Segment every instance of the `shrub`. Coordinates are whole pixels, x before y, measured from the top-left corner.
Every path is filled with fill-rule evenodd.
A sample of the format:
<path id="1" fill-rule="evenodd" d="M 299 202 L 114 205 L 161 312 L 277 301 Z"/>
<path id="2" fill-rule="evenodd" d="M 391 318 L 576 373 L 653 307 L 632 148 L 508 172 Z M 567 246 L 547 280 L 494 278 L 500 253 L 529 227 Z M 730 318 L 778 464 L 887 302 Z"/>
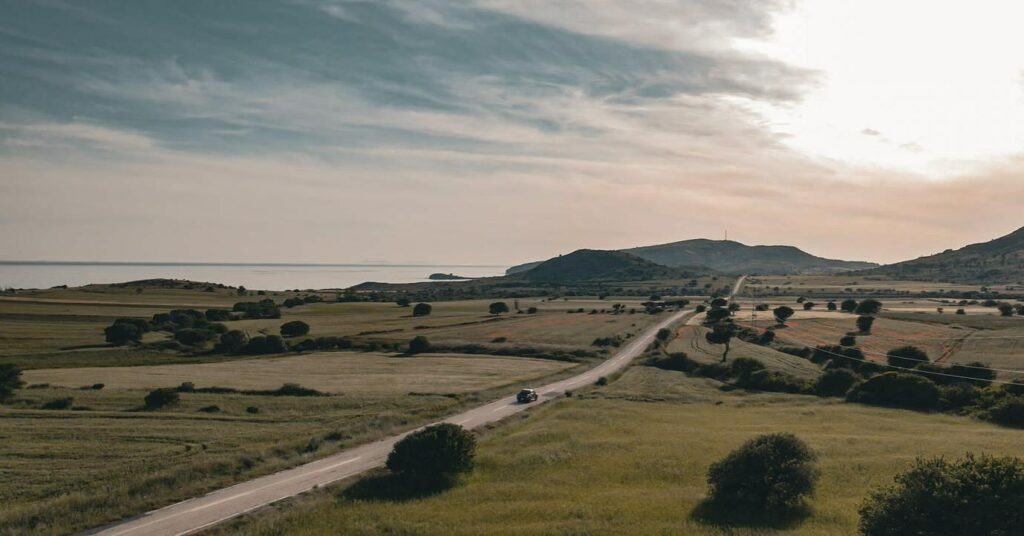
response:
<path id="1" fill-rule="evenodd" d="M 180 393 L 183 392 L 189 393 L 191 392 L 195 392 L 196 388 L 194 383 L 189 381 L 181 383 L 175 390 Z"/>
<path id="2" fill-rule="evenodd" d="M 1003 303 L 1005 304 L 999 304 L 998 309 L 1002 317 L 1008 317 L 1013 316 L 1015 311 L 1014 307 L 1010 304 Z"/>
<path id="3" fill-rule="evenodd" d="M 989 409 L 987 413 L 987 417 L 994 422 L 1005 426 L 1024 427 L 1024 398 L 1017 396 L 1012 396 L 1002 400 Z"/>
<path id="4" fill-rule="evenodd" d="M 4 402 L 10 399 L 13 395 L 14 390 L 21 388 L 25 384 L 21 379 L 21 369 L 16 365 L 8 363 L 0 364 L 0 402 Z"/>
<path id="5" fill-rule="evenodd" d="M 413 309 L 412 316 L 426 316 L 431 314 L 432 308 L 431 304 L 425 303 L 418 303 Z"/>
<path id="6" fill-rule="evenodd" d="M 890 366 L 911 369 L 923 363 L 929 363 L 930 360 L 926 352 L 914 346 L 904 346 L 890 350 L 887 354 L 887 362 Z"/>
<path id="7" fill-rule="evenodd" d="M 73 397 L 65 397 L 51 400 L 43 404 L 41 408 L 45 410 L 65 410 L 71 408 L 73 401 Z"/>
<path id="8" fill-rule="evenodd" d="M 199 412 L 210 413 L 218 413 L 222 410 L 219 406 L 215 405 L 208 405 L 210 406 L 205 406 L 198 409 Z"/>
<path id="9" fill-rule="evenodd" d="M 805 381 L 789 374 L 777 371 L 767 370 L 759 370 L 752 373 L 748 376 L 739 378 L 737 383 L 742 387 L 748 389 L 772 392 L 781 392 L 795 394 L 807 391 L 807 385 Z"/>
<path id="10" fill-rule="evenodd" d="M 866 299 L 858 304 L 854 312 L 859 315 L 873 315 L 877 314 L 881 311 L 882 305 L 878 300 L 872 299 Z"/>
<path id="11" fill-rule="evenodd" d="M 116 345 L 124 345 L 130 343 L 137 343 L 141 341 L 143 332 L 136 325 L 127 323 L 120 323 L 116 322 L 103 330 L 106 342 Z"/>
<path id="12" fill-rule="evenodd" d="M 402 307 L 409 307 L 411 304 L 410 298 L 403 297 L 402 298 L 398 298 L 395 302 L 397 306 Z"/>
<path id="13" fill-rule="evenodd" d="M 290 396 L 299 397 L 324 396 L 324 393 L 314 389 L 302 387 L 301 385 L 294 383 L 285 383 L 279 389 L 272 391 L 267 391 L 245 392 L 247 394 L 268 394 L 272 396 Z"/>
<path id="14" fill-rule="evenodd" d="M 1024 395 L 1024 379 L 1020 378 L 1012 379 L 1010 384 L 1003 384 L 1002 388 L 1004 391 L 1012 395 L 1020 396 Z"/>
<path id="15" fill-rule="evenodd" d="M 966 315 L 966 313 L 965 309 L 961 308 L 960 308 L 956 310 L 955 314 L 958 315 Z"/>
<path id="16" fill-rule="evenodd" d="M 180 329 L 174 333 L 174 339 L 184 345 L 191 346 L 196 346 L 201 345 L 215 336 L 213 331 L 204 329 L 188 328 Z"/>
<path id="17" fill-rule="evenodd" d="M 948 368 L 948 374 L 972 379 L 964 380 L 961 378 L 948 378 L 953 382 L 958 382 L 967 381 L 974 385 L 981 387 L 985 387 L 991 385 L 992 381 L 996 379 L 996 372 L 983 363 L 979 362 L 969 362 L 965 364 L 955 364 Z"/>
<path id="18" fill-rule="evenodd" d="M 532 306 L 527 309 L 527 314 L 534 314 L 538 313 L 538 308 L 536 307 L 532 307 Z"/>
<path id="19" fill-rule="evenodd" d="M 706 307 L 705 305 L 697 305 L 695 308 L 695 312 L 697 313 L 701 313 L 705 312 L 707 308 Z"/>
<path id="20" fill-rule="evenodd" d="M 216 322 L 228 321 L 232 319 L 231 312 L 225 309 L 208 309 L 205 313 L 205 318 L 207 321 Z"/>
<path id="21" fill-rule="evenodd" d="M 105 383 L 95 383 L 90 386 L 91 391 L 92 390 L 101 390 L 105 387 Z"/>
<path id="22" fill-rule="evenodd" d="M 731 317 L 731 313 L 727 309 L 719 308 L 712 308 L 706 312 L 705 323 L 716 323 Z"/>
<path id="23" fill-rule="evenodd" d="M 1024 502 L 1024 463 L 1015 458 L 975 457 L 969 453 L 964 459 L 950 461 L 940 458 L 926 460 L 918 459 L 910 469 L 896 476 L 894 485 L 871 494 L 860 508 L 860 532 L 866 536 L 915 535 L 944 536 L 977 535 L 1004 535 L 1019 534 L 1024 523 L 1024 511 L 1020 507 Z"/>
<path id="24" fill-rule="evenodd" d="M 605 386 L 609 383 L 607 377 L 601 375 L 595 383 L 596 386 Z"/>
<path id="25" fill-rule="evenodd" d="M 833 311 L 833 312 L 837 310 L 837 304 L 833 301 L 829 301 L 827 304 L 827 310 L 829 311 Z"/>
<path id="26" fill-rule="evenodd" d="M 475 437 L 460 426 L 448 423 L 444 423 L 430 426 L 410 434 L 395 444 L 386 461 L 386 467 L 407 482 L 414 485 L 432 486 L 450 484 L 459 474 L 468 472 L 472 469 L 476 445 Z"/>
<path id="27" fill-rule="evenodd" d="M 157 409 L 172 405 L 177 404 L 179 400 L 179 395 L 175 390 L 168 388 L 159 388 L 152 391 L 144 397 L 145 407 L 148 409 Z"/>
<path id="28" fill-rule="evenodd" d="M 840 397 L 845 396 L 852 386 L 857 383 L 860 379 L 858 375 L 852 371 L 846 368 L 836 368 L 825 371 L 817 380 L 814 385 L 813 390 L 818 396 L 829 397 Z"/>
<path id="29" fill-rule="evenodd" d="M 918 375 L 898 372 L 887 372 L 871 378 L 853 387 L 847 395 L 847 401 L 878 405 L 924 410 L 937 408 L 940 396 L 939 390 L 935 383 L 928 379 Z"/>
<path id="30" fill-rule="evenodd" d="M 671 335 L 671 330 L 666 328 L 662 328 L 658 330 L 656 335 L 656 339 L 663 342 L 668 340 Z"/>
<path id="31" fill-rule="evenodd" d="M 840 346 L 847 347 L 852 347 L 856 345 L 856 337 L 852 335 L 846 335 L 841 338 L 839 342 Z"/>
<path id="32" fill-rule="evenodd" d="M 253 337 L 243 349 L 243 353 L 255 355 L 262 355 L 267 354 L 282 353 L 287 351 L 287 346 L 281 337 L 274 335 L 268 336 L 259 336 Z"/>
<path id="33" fill-rule="evenodd" d="M 759 436 L 747 442 L 724 458 L 711 466 L 708 473 L 709 501 L 717 506 L 749 511 L 771 512 L 775 510 L 789 510 L 800 506 L 804 498 L 813 493 L 818 474 L 813 464 L 815 455 L 805 443 L 792 434 L 775 433 Z"/>
<path id="34" fill-rule="evenodd" d="M 408 343 L 408 354 L 416 354 L 430 351 L 431 345 L 428 339 L 424 336 L 416 336 Z"/>
<path id="35" fill-rule="evenodd" d="M 246 412 L 250 414 L 258 414 L 260 411 L 258 407 L 254 406 L 250 406 L 246 408 Z"/>
<path id="36" fill-rule="evenodd" d="M 291 346 L 290 345 L 290 350 L 297 352 L 305 352 L 314 351 L 318 349 L 318 345 L 314 339 L 309 339 L 307 338 Z"/>
<path id="37" fill-rule="evenodd" d="M 741 357 L 733 360 L 729 368 L 731 375 L 740 379 L 743 380 L 747 378 L 752 374 L 758 371 L 765 369 L 765 365 L 761 362 L 752 358 Z"/>
<path id="38" fill-rule="evenodd" d="M 875 322 L 875 318 L 871 316 L 859 316 L 856 321 L 856 325 L 859 331 L 866 334 L 871 332 L 872 327 L 874 322 Z"/>
<path id="39" fill-rule="evenodd" d="M 293 337 L 302 336 L 308 334 L 310 330 L 310 328 L 308 324 L 302 321 L 297 320 L 285 323 L 281 325 L 280 330 L 281 335 L 285 337 Z"/>
<path id="40" fill-rule="evenodd" d="M 221 335 L 218 343 L 215 347 L 215 351 L 226 353 L 236 353 L 242 351 L 249 341 L 248 337 L 244 332 L 237 330 L 231 330 Z"/>

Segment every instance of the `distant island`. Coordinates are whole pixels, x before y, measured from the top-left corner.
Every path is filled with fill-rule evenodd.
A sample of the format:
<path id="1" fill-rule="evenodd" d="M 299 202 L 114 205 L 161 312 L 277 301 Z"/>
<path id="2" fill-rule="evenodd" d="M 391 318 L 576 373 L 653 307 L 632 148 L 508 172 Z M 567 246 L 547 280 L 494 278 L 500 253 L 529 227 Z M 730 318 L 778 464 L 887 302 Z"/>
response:
<path id="1" fill-rule="evenodd" d="M 450 273 L 447 274 L 443 273 L 434 273 L 429 275 L 428 279 L 433 280 L 439 280 L 443 281 L 454 280 L 464 280 L 471 279 L 473 278 L 465 277 L 461 276 Z"/>

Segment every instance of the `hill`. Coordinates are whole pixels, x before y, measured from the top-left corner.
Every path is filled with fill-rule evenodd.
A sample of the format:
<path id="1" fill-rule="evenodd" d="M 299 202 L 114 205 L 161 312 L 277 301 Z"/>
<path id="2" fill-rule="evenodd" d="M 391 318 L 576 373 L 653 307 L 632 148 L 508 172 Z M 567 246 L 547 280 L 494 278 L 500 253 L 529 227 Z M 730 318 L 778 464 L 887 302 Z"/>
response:
<path id="1" fill-rule="evenodd" d="M 949 249 L 940 253 L 859 272 L 865 275 L 879 275 L 897 279 L 987 284 L 1000 283 L 1019 283 L 1024 281 L 1024 227 L 1007 235 L 987 242 L 972 244 L 956 250 Z"/>
<path id="2" fill-rule="evenodd" d="M 686 268 L 680 267 L 676 268 L 663 266 L 627 253 L 615 251 L 581 249 L 574 252 L 556 257 L 540 263 L 528 270 L 508 277 L 517 277 L 533 282 L 625 281 L 635 281 L 692 277 L 699 272 L 708 273 L 707 269 L 692 267 Z"/>
<path id="3" fill-rule="evenodd" d="M 725 240 L 694 239 L 672 243 L 627 249 L 623 251 L 662 265 L 673 266 L 703 265 L 717 271 L 729 274 L 784 274 L 807 273 L 829 273 L 876 267 L 876 263 L 836 260 L 817 257 L 792 246 L 775 245 L 767 246 L 749 246 L 738 242 Z"/>
<path id="4" fill-rule="evenodd" d="M 774 274 L 831 273 L 868 269 L 879 266 L 870 262 L 837 260 L 817 257 L 792 246 L 775 245 L 769 246 L 748 246 L 739 242 L 724 240 L 694 239 L 672 243 L 626 249 L 620 251 L 667 267 L 690 267 L 730 274 Z M 506 271 L 506 275 L 526 272 L 538 266 L 542 262 L 531 262 L 510 267 Z"/>

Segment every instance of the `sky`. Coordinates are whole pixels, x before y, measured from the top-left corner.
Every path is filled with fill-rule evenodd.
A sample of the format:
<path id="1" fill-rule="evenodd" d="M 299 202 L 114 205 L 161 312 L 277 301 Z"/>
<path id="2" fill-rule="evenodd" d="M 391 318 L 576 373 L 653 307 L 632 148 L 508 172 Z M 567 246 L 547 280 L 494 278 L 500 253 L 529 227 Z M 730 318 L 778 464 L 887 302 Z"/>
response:
<path id="1" fill-rule="evenodd" d="M 994 238 L 1024 226 L 1024 54 L 1024 4 L 995 0 L 630 0 L 322 0 L 120 1 L 0 0 L 0 250 L 0 260 L 28 260 L 504 264 L 538 260 L 582 248 L 616 249 L 696 238 L 728 238 L 751 244 L 788 244 L 831 258 L 894 262 Z"/>

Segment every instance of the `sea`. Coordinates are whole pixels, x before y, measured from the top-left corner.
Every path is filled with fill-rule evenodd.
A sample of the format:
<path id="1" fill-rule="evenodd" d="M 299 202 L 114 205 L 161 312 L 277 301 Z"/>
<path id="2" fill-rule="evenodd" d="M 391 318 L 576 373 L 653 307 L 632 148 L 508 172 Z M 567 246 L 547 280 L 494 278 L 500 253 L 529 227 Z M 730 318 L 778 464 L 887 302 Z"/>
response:
<path id="1" fill-rule="evenodd" d="M 88 262 L 38 262 L 0 261 L 0 289 L 43 289 L 62 285 L 79 286 L 90 284 L 116 283 L 157 278 L 180 279 L 245 287 L 250 289 L 273 290 L 346 288 L 365 282 L 406 283 L 429 281 L 429 275 L 436 273 L 453 274 L 467 278 L 503 275 L 507 266 L 485 265 L 374 264 L 303 264 L 151 263 L 129 262 L 118 263 Z"/>

